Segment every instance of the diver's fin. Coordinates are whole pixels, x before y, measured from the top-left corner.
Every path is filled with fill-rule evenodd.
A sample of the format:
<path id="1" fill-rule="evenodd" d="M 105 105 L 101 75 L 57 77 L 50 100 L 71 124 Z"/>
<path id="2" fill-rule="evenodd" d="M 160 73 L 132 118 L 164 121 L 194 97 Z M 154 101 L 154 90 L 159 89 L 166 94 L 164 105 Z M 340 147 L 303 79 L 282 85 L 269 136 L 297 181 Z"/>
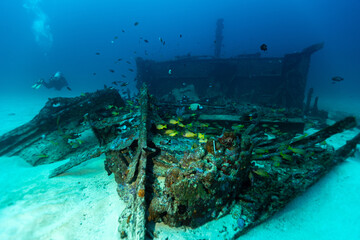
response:
<path id="1" fill-rule="evenodd" d="M 38 89 L 43 85 L 41 84 L 37 83 L 33 85 L 32 88 L 37 90 Z"/>
<path id="2" fill-rule="evenodd" d="M 42 85 L 44 83 L 44 79 L 40 78 L 42 79 L 40 79 L 33 85 L 32 86 L 33 89 L 39 89 Z"/>

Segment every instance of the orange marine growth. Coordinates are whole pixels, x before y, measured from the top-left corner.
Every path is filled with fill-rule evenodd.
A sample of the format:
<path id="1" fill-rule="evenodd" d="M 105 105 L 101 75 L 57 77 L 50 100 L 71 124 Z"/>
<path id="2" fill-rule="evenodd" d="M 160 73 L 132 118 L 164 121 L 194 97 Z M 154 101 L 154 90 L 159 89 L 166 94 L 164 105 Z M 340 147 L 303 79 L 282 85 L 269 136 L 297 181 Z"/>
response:
<path id="1" fill-rule="evenodd" d="M 138 196 L 142 198 L 143 197 L 145 196 L 145 190 L 144 189 L 140 189 L 138 192 Z"/>

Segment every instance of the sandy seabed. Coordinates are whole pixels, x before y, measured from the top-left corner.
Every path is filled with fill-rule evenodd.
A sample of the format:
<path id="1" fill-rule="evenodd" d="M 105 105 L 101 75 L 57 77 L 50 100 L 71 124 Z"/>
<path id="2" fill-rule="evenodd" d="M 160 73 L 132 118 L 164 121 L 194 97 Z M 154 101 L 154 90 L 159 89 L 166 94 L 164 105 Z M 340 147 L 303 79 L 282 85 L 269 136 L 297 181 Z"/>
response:
<path id="1" fill-rule="evenodd" d="M 66 161 L 40 166 L 32 167 L 19 157 L 0 157 L 0 240 L 66 240 L 99 239 L 106 240 L 119 239 L 117 232 L 117 219 L 124 206 L 117 196 L 116 185 L 112 175 L 108 177 L 103 168 L 104 155 L 83 164 L 56 178 L 48 179 L 49 172 Z M 301 240 L 305 239 L 328 240 L 360 240 L 360 155 L 356 154 L 334 169 L 306 192 L 294 200 L 269 220 L 253 229 L 239 239 L 248 240 L 263 239 L 274 240 Z M 0 135 L 31 120 L 45 104 L 47 98 L 25 97 L 8 97 L 0 96 L 0 118 L 2 123 L 0 127 Z M 156 232 L 159 239 L 228 239 L 236 228 L 236 222 L 230 215 L 218 220 L 210 222 L 197 229 L 174 229 L 158 224 Z M 349 139 L 357 134 L 360 130 L 351 130 L 337 135 L 326 141 L 336 148 L 342 145 Z"/>

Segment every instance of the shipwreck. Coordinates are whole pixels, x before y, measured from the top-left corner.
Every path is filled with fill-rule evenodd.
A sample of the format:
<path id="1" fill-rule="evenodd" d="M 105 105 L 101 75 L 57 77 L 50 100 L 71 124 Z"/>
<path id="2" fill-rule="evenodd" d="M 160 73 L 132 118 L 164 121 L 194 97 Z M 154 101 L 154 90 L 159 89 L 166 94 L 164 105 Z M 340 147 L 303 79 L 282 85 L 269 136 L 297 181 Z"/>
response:
<path id="1" fill-rule="evenodd" d="M 214 57 L 186 57 L 164 62 L 137 59 L 137 79 L 139 94 L 135 99 L 123 99 L 115 88 L 108 88 L 73 98 L 54 98 L 49 100 L 37 116 L 28 123 L 0 136 L 0 155 L 20 156 L 33 165 L 45 164 L 69 158 L 69 162 L 55 169 L 49 174 L 50 178 L 58 176 L 85 161 L 101 155 L 105 156 L 104 171 L 114 175 L 120 199 L 126 203 L 126 208 L 119 217 L 119 237 L 123 239 L 139 239 L 154 238 L 154 226 L 161 222 L 173 227 L 187 226 L 194 228 L 229 214 L 238 222 L 238 229 L 232 237 L 234 239 L 243 234 L 249 229 L 264 221 L 317 181 L 335 166 L 353 153 L 360 140 L 360 133 L 336 151 L 324 141 L 333 135 L 357 126 L 355 118 L 350 116 L 329 126 L 319 119 L 327 118 L 325 113 L 310 105 L 312 92 L 311 90 L 305 103 L 305 87 L 311 54 L 323 47 L 321 42 L 299 52 L 286 55 L 282 58 L 264 58 L 257 54 L 224 59 L 220 58 L 220 49 L 216 48 Z M 304 128 L 310 124 L 321 130 L 311 135 L 304 135 Z M 219 21 L 217 33 L 217 44 L 221 45 L 221 33 L 222 21 Z"/>

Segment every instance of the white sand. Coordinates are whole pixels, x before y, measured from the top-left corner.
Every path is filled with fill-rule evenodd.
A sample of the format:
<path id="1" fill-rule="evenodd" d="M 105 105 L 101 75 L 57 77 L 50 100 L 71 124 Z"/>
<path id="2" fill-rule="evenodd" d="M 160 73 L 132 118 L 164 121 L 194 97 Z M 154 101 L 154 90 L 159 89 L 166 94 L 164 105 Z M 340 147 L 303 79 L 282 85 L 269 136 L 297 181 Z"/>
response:
<path id="1" fill-rule="evenodd" d="M 102 159 L 95 159 L 83 166 L 73 170 L 63 176 L 51 179 L 47 178 L 49 171 L 63 162 L 34 168 L 25 164 L 22 159 L 14 157 L 10 158 L 2 158 L 0 163 L 1 169 L 6 169 L 6 173 L 1 176 L 1 194 L 0 227 L 0 239 L 91 239 L 116 239 L 117 219 L 121 211 L 122 207 L 115 190 L 116 184 L 112 177 L 108 177 L 102 167 Z"/>
<path id="2" fill-rule="evenodd" d="M 0 178 L 0 240 L 51 239 L 117 239 L 117 219 L 123 208 L 116 192 L 116 184 L 112 176 L 108 176 L 104 170 L 103 163 L 104 155 L 85 163 L 63 175 L 52 179 L 48 179 L 49 172 L 66 161 L 62 161 L 52 164 L 34 167 L 28 164 L 22 159 L 18 157 L 0 157 L 0 164 L 1 173 Z M 0 118 L 12 120 L 0 126 L 0 135 L 32 119 L 45 104 L 46 98 L 35 98 L 18 105 L 19 99 L 9 98 L 1 104 Z M 9 112 L 16 114 L 8 116 Z"/>
<path id="3" fill-rule="evenodd" d="M 51 239 L 55 240 L 70 239 L 102 239 L 107 240 L 118 239 L 117 230 L 117 219 L 123 207 L 116 193 L 116 184 L 112 176 L 109 177 L 103 169 L 103 157 L 92 160 L 73 169 L 66 174 L 52 179 L 47 178 L 50 171 L 64 162 L 59 162 L 45 166 L 31 167 L 21 159 L 17 157 L 0 157 L 0 164 L 1 171 L 0 180 L 0 239 L 28 240 Z M 282 211 L 266 222 L 250 231 L 240 239 L 246 240 L 261 239 L 298 240 L 308 239 L 327 240 L 331 239 L 344 240 L 360 239 L 360 159 L 358 154 L 356 158 L 351 158 L 336 168 L 312 187 L 304 194 L 293 201 Z M 45 104 L 46 98 L 31 98 L 19 105 L 20 99 L 13 98 L 1 99 L 0 114 L 3 123 L 0 127 L 0 135 L 30 120 Z M 167 236 L 171 239 L 226 239 L 232 231 L 235 222 L 230 215 L 217 221 L 211 222 L 196 230 L 172 229 L 165 227 L 159 227 L 168 231 L 158 234 L 160 240 Z M 344 144 L 345 140 L 355 135 L 358 131 L 347 131 L 327 141 L 336 146 Z M 14 112 L 16 115 L 7 115 Z"/>

